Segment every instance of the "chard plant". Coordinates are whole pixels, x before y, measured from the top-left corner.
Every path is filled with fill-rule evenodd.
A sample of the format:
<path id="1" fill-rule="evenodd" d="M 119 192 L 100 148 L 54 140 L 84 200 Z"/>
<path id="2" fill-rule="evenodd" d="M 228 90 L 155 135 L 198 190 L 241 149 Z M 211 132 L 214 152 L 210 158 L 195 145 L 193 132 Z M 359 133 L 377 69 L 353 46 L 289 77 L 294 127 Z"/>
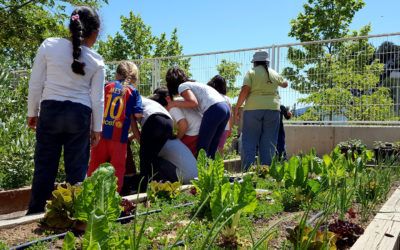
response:
<path id="1" fill-rule="evenodd" d="M 120 206 L 121 198 L 117 191 L 117 181 L 114 172 L 114 168 L 109 164 L 102 164 L 90 177 L 86 178 L 82 184 L 82 190 L 78 195 L 74 204 L 75 211 L 74 212 L 74 217 L 78 220 L 85 222 L 88 222 L 90 217 L 92 217 L 93 211 L 101 211 L 109 222 L 113 222 L 119 217 L 122 210 Z M 100 212 L 96 212 L 93 216 L 99 216 Z"/>
<path id="2" fill-rule="evenodd" d="M 235 245 L 238 238 L 236 232 L 238 227 L 241 214 L 254 212 L 257 206 L 256 192 L 253 186 L 251 176 L 245 176 L 242 183 L 235 181 L 232 186 L 229 182 L 216 188 L 211 194 L 211 199 L 210 203 L 212 216 L 215 221 L 218 217 L 224 220 L 229 220 L 221 232 L 223 242 L 229 245 Z"/>
<path id="3" fill-rule="evenodd" d="M 217 153 L 215 160 L 207 158 L 206 154 L 204 150 L 200 150 L 197 161 L 198 175 L 198 179 L 191 181 L 199 194 L 199 200 L 198 204 L 205 204 L 202 209 L 198 214 L 201 217 L 206 216 L 211 219 L 211 209 L 209 200 L 210 198 L 210 194 L 219 187 L 220 187 L 229 182 L 228 178 L 224 176 L 224 163 L 222 157 Z M 196 210 L 200 207 L 197 205 Z"/>

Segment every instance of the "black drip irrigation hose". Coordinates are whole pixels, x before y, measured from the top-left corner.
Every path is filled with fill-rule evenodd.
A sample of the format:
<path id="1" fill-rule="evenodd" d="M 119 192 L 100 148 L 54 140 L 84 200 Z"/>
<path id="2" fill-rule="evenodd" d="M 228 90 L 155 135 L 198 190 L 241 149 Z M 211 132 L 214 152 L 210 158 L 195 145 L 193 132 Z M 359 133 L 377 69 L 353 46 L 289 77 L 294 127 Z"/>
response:
<path id="1" fill-rule="evenodd" d="M 26 249 L 35 244 L 43 242 L 51 241 L 55 239 L 63 239 L 66 235 L 69 232 L 64 232 L 64 233 L 52 235 L 28 242 L 10 248 L 10 250 L 21 250 Z M 160 213 L 163 209 L 155 209 L 153 210 L 152 210 L 127 216 L 118 218 L 115 222 L 120 222 L 120 221 L 132 219 L 138 216 L 148 215 L 156 213 Z M 171 208 L 179 208 L 186 207 L 194 205 L 194 203 L 193 202 L 190 202 L 178 205 L 177 205 Z M 183 240 L 182 242 L 178 242 L 181 244 L 184 244 Z"/>
<path id="2" fill-rule="evenodd" d="M 64 233 L 53 235 L 38 239 L 33 241 L 27 242 L 23 244 L 16 246 L 10 248 L 10 250 L 14 250 L 25 249 L 31 246 L 32 245 L 42 242 L 51 241 L 56 238 L 63 239 L 67 233 L 68 232 L 64 232 Z"/>

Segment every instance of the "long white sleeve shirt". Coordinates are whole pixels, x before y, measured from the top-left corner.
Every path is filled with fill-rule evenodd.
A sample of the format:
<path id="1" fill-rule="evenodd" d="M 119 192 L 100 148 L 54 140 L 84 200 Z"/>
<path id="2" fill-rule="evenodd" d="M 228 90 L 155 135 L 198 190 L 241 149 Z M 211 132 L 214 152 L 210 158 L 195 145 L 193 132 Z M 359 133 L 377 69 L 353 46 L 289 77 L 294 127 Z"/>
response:
<path id="1" fill-rule="evenodd" d="M 105 65 L 101 56 L 88 47 L 82 46 L 82 51 L 79 60 L 85 63 L 84 72 L 85 70 L 85 76 L 72 72 L 71 65 L 73 61 L 72 52 L 72 44 L 69 40 L 62 38 L 48 38 L 43 42 L 39 48 L 35 58 L 29 83 L 28 104 L 28 117 L 35 117 L 39 115 L 39 110 L 40 102 L 44 100 L 69 101 L 82 104 L 92 109 L 92 130 L 99 132 L 102 130 L 102 126 L 104 102 Z"/>

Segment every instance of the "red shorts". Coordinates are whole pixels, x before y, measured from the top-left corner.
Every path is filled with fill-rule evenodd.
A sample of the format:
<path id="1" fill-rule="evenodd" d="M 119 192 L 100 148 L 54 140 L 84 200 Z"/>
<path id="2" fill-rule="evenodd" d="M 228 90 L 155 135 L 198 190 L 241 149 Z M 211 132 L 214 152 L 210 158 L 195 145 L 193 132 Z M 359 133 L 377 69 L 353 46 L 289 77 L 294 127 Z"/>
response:
<path id="1" fill-rule="evenodd" d="M 184 135 L 181 140 L 190 150 L 195 157 L 197 153 L 197 151 L 196 147 L 197 147 L 198 136 L 192 136 Z"/>
<path id="2" fill-rule="evenodd" d="M 89 167 L 87 174 L 89 177 L 102 163 L 109 162 L 115 169 L 115 174 L 118 180 L 118 193 L 122 189 L 125 171 L 126 158 L 127 152 L 127 144 L 116 141 L 109 140 L 105 139 L 101 139 L 96 147 L 91 148 L 91 153 Z"/>

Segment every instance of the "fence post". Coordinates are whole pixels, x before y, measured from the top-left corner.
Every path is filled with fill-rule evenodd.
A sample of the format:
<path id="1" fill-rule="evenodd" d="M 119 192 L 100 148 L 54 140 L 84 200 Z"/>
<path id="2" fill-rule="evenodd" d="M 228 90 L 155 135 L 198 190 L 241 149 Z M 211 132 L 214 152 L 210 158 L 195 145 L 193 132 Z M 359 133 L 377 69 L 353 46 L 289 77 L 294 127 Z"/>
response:
<path id="1" fill-rule="evenodd" d="M 161 74 L 160 64 L 158 59 L 154 59 L 152 65 L 152 86 L 151 93 L 157 88 L 160 86 L 160 82 L 161 78 L 160 74 Z"/>
<path id="2" fill-rule="evenodd" d="M 271 59 L 270 57 L 271 67 L 272 69 L 276 70 L 275 67 L 276 63 L 275 65 L 275 52 L 276 46 L 274 45 L 272 45 L 271 50 Z"/>

